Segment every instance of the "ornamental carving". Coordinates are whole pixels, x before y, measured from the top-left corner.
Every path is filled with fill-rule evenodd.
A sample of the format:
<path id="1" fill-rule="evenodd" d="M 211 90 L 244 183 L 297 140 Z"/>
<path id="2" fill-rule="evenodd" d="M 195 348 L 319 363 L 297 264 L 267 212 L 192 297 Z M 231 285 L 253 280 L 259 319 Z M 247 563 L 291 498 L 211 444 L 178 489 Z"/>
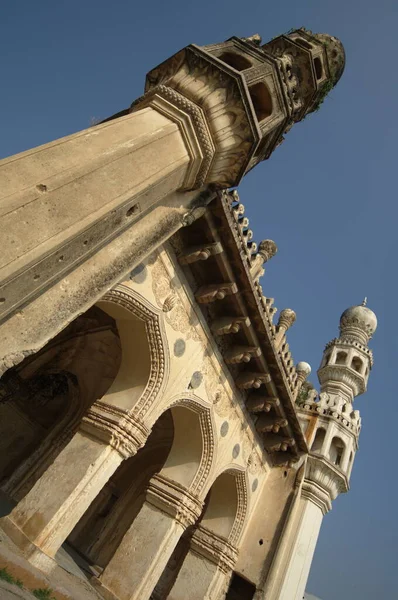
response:
<path id="1" fill-rule="evenodd" d="M 169 275 L 160 258 L 157 258 L 152 267 L 152 289 L 157 303 L 164 313 L 166 322 L 176 331 L 185 335 L 186 339 L 200 340 L 200 336 L 198 332 L 199 321 L 192 307 L 188 313 L 183 305 Z"/>
<path id="2" fill-rule="evenodd" d="M 157 311 L 149 302 L 136 292 L 133 292 L 129 287 L 119 284 L 102 298 L 102 301 L 107 301 L 123 307 L 129 311 L 145 323 L 150 355 L 150 372 L 147 384 L 138 402 L 134 408 L 134 414 L 138 420 L 142 420 L 150 407 L 161 391 L 165 386 L 169 371 L 169 356 L 166 337 L 160 311 Z"/>

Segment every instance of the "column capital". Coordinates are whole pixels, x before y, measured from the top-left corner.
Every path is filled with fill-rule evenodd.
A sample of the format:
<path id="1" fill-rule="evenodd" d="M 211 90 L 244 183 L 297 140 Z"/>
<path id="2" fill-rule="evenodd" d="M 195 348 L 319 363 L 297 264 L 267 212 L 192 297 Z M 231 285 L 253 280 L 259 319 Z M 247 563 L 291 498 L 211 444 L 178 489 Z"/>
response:
<path id="1" fill-rule="evenodd" d="M 150 433 L 149 429 L 134 415 L 126 413 L 118 408 L 97 400 L 90 408 L 84 416 L 80 425 L 80 430 L 87 433 L 91 436 L 107 443 L 113 448 L 119 452 L 124 459 L 134 455 L 145 443 Z"/>
<path id="2" fill-rule="evenodd" d="M 171 480 L 160 474 L 153 475 L 147 491 L 146 501 L 153 506 L 172 517 L 185 528 L 195 523 L 201 514 L 203 507 L 203 502 L 183 486 L 175 481 Z"/>
<path id="3" fill-rule="evenodd" d="M 218 567 L 222 571 L 228 575 L 234 567 L 238 556 L 238 550 L 223 537 L 208 529 L 202 525 L 199 525 L 194 534 L 191 541 L 191 547 L 192 551 L 207 559 Z"/>
<path id="4" fill-rule="evenodd" d="M 182 186 L 181 190 L 191 190 L 201 188 L 205 183 L 216 149 L 202 108 L 174 89 L 165 85 L 158 85 L 132 104 L 133 112 L 149 107 L 167 117 L 179 126 L 191 160 L 189 167 Z"/>
<path id="5" fill-rule="evenodd" d="M 189 116 L 190 123 L 186 130 L 193 129 L 198 140 L 194 144 L 201 147 L 203 157 L 197 176 L 185 181 L 186 189 L 196 189 L 204 185 L 212 184 L 221 188 L 235 187 L 244 175 L 261 139 L 261 131 L 256 116 L 244 76 L 225 62 L 219 60 L 205 48 L 194 45 L 190 45 L 185 48 L 149 72 L 146 80 L 145 95 L 135 101 L 131 109 L 135 111 L 147 106 L 162 111 L 165 106 L 165 100 L 179 110 Z M 173 119 L 171 112 L 168 116 Z"/>

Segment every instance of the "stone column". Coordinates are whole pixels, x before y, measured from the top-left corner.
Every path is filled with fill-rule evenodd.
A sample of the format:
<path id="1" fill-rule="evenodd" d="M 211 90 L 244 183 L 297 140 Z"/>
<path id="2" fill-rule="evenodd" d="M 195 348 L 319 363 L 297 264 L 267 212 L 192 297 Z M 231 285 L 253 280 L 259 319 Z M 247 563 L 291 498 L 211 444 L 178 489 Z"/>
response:
<path id="1" fill-rule="evenodd" d="M 222 597 L 222 592 L 227 588 L 238 554 L 236 549 L 225 539 L 200 525 L 192 538 L 191 546 L 178 575 L 174 585 L 168 596 L 167 600 L 204 600 L 217 600 Z"/>
<path id="2" fill-rule="evenodd" d="M 35 564 L 42 565 L 51 564 L 44 555 L 53 557 L 93 500 L 115 471 L 123 459 L 134 454 L 144 441 L 143 428 L 137 428 L 136 435 L 121 433 L 111 426 L 97 430 L 91 422 L 83 422 L 80 429 L 28 493 L 7 517 L 0 519 L 1 527 Z"/>
<path id="3" fill-rule="evenodd" d="M 269 578 L 264 583 L 265 594 L 256 596 L 260 600 L 302 600 L 304 593 L 316 545 L 324 515 L 331 510 L 332 502 L 340 492 L 348 491 L 348 482 L 346 477 L 340 470 L 323 458 L 314 455 L 307 457 L 304 478 L 300 486 L 299 496 L 285 526 L 280 545 L 274 558 Z"/>
<path id="4" fill-rule="evenodd" d="M 205 50 L 190 46 L 168 60 L 148 74 L 145 94 L 125 110 L 97 126 L 0 161 L 0 227 L 3 232 L 0 262 L 0 375 L 39 349 L 79 314 L 86 310 L 180 228 L 199 217 L 203 208 L 214 197 L 215 189 L 233 187 L 239 183 L 260 141 L 261 133 L 247 88 L 238 72 L 224 66 Z"/>
<path id="5" fill-rule="evenodd" d="M 124 537 L 113 557 L 98 579 L 94 578 L 92 583 L 100 588 L 100 593 L 108 600 L 148 600 L 184 530 L 198 519 L 202 509 L 202 503 L 179 484 L 160 475 L 156 475 L 151 480 L 145 501 L 139 513 Z"/>
<path id="6" fill-rule="evenodd" d="M 301 600 L 303 597 L 317 541 L 323 518 L 323 513 L 320 507 L 314 504 L 306 498 L 301 498 L 296 515 L 296 521 L 294 529 L 291 534 L 289 559 L 286 565 L 284 578 L 280 593 L 275 599 L 282 600 Z"/>

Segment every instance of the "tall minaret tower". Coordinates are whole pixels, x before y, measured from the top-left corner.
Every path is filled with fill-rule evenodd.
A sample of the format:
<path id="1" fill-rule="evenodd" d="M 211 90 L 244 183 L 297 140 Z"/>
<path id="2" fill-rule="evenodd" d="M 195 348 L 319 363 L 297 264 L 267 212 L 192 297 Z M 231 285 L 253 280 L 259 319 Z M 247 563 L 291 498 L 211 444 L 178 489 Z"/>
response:
<path id="1" fill-rule="evenodd" d="M 361 422 L 359 411 L 354 408 L 354 399 L 366 391 L 369 374 L 373 364 L 373 356 L 368 344 L 377 327 L 377 317 L 366 305 L 366 298 L 361 305 L 348 308 L 340 317 L 340 335 L 326 345 L 318 373 L 320 394 L 309 383 L 304 383 L 297 397 L 297 411 L 310 451 L 297 478 L 297 497 L 286 526 L 277 560 L 280 575 L 269 598 L 281 600 L 302 600 L 317 540 L 324 515 L 331 510 L 333 500 L 340 494 L 349 491 L 349 481 L 358 444 Z"/>

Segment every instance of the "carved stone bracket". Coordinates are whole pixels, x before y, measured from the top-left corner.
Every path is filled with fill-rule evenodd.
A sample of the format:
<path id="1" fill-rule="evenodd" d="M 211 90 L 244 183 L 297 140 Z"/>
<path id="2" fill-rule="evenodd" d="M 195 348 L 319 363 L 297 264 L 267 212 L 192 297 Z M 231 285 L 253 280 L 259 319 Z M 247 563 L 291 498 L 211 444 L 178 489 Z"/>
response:
<path id="1" fill-rule="evenodd" d="M 270 412 L 271 408 L 276 407 L 280 405 L 280 401 L 278 397 L 274 397 L 266 396 L 255 394 L 251 394 L 248 399 L 246 405 L 249 412 L 253 413 L 266 412 L 266 413 Z"/>
<path id="2" fill-rule="evenodd" d="M 249 327 L 251 323 L 249 317 L 222 317 L 215 320 L 211 326 L 211 331 L 217 335 L 224 335 L 228 334 L 237 333 L 241 330 L 242 326 Z"/>
<path id="3" fill-rule="evenodd" d="M 214 301 L 224 299 L 228 295 L 236 294 L 238 290 L 236 283 L 222 283 L 218 284 L 214 284 L 202 286 L 196 293 L 195 296 L 198 302 L 204 304 L 214 302 Z"/>
<path id="4" fill-rule="evenodd" d="M 207 244 L 193 247 L 186 250 L 181 254 L 178 260 L 181 265 L 190 264 L 199 261 L 207 260 L 211 256 L 219 254 L 223 252 L 222 244 L 218 242 Z"/>
<path id="5" fill-rule="evenodd" d="M 247 363 L 254 357 L 259 357 L 261 354 L 261 349 L 256 346 L 252 347 L 248 346 L 234 346 L 226 352 L 225 357 L 225 362 L 228 364 L 236 364 L 244 362 Z"/>
<path id="6" fill-rule="evenodd" d="M 288 423 L 287 419 L 281 417 L 268 415 L 269 414 L 265 414 L 260 416 L 260 417 L 256 423 L 256 427 L 257 431 L 262 432 L 260 433 L 269 432 L 278 433 L 281 427 L 287 427 Z"/>
<path id="7" fill-rule="evenodd" d="M 295 442 L 293 438 L 291 438 L 273 433 L 270 433 L 265 436 L 264 441 L 264 445 L 265 449 L 269 452 L 275 452 L 279 451 L 286 452 L 290 448 L 294 446 Z"/>
<path id="8" fill-rule="evenodd" d="M 267 373 L 261 373 L 247 372 L 239 375 L 236 381 L 237 386 L 241 389 L 252 389 L 250 388 L 258 389 L 262 384 L 266 384 L 271 382 L 271 376 Z"/>

